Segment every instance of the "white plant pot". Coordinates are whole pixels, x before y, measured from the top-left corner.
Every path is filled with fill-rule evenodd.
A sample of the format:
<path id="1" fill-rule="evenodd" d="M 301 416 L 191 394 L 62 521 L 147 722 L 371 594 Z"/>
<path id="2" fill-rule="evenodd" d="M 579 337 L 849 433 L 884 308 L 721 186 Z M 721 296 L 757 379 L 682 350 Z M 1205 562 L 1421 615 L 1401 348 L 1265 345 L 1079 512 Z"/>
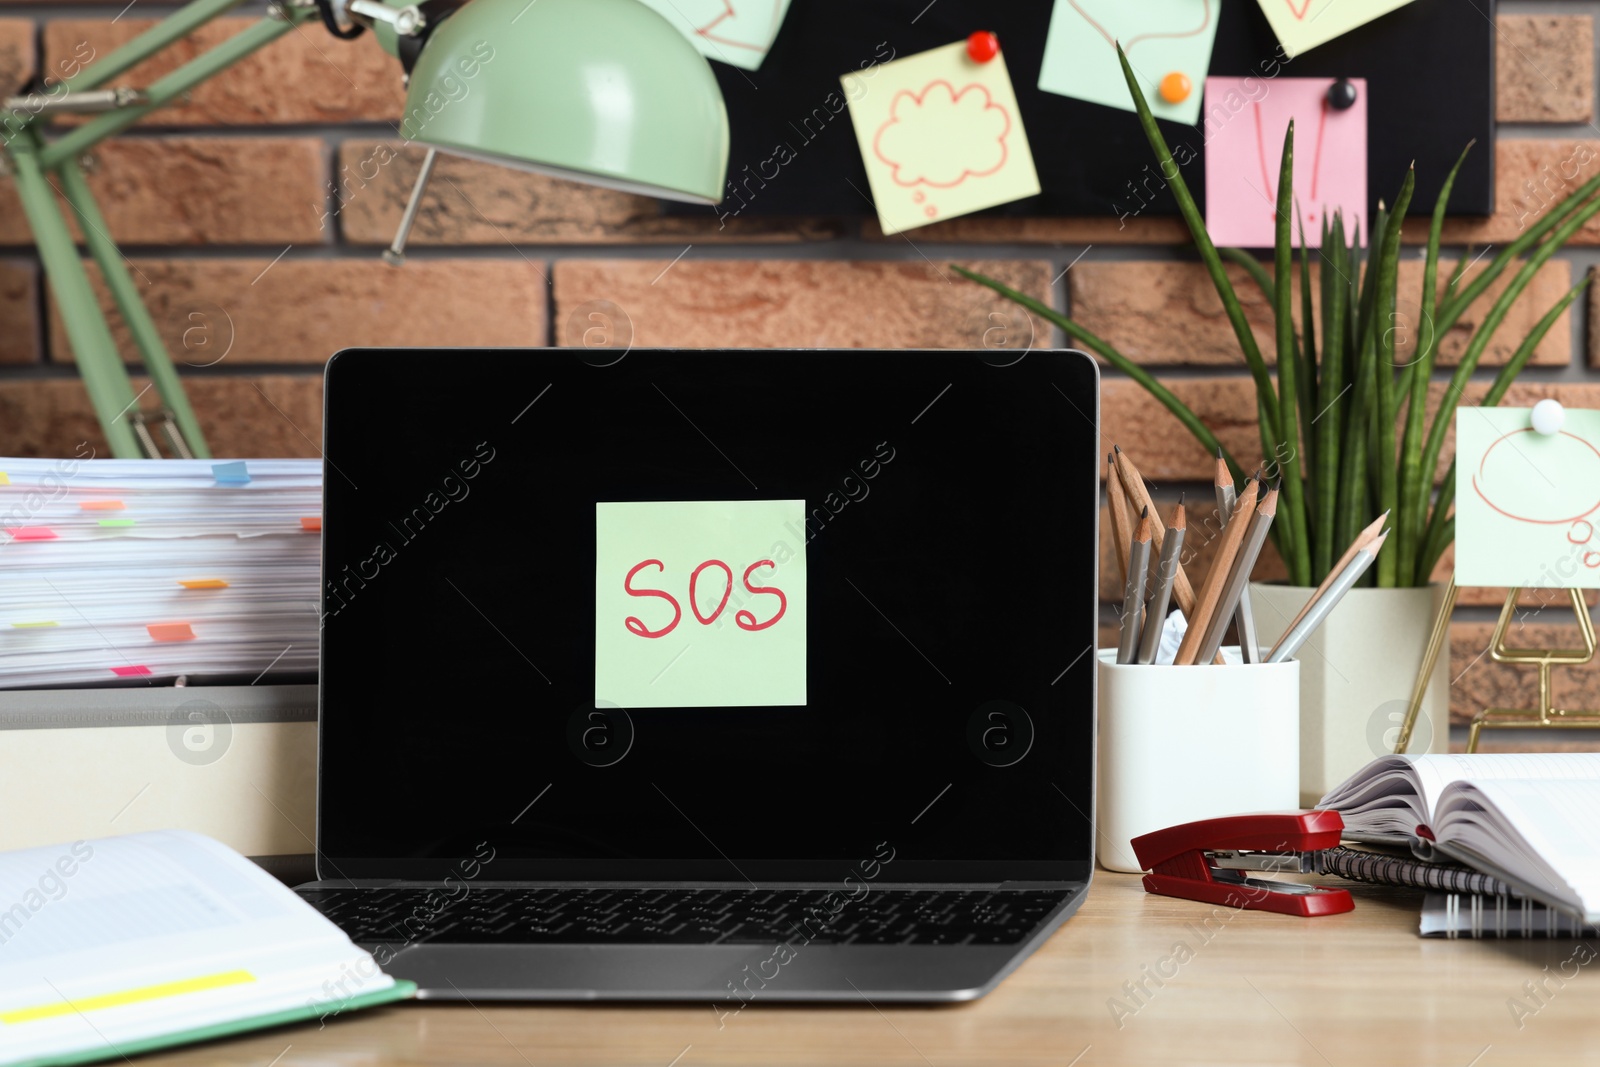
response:
<path id="1" fill-rule="evenodd" d="M 1300 801 L 1308 806 L 1374 758 L 1392 752 L 1445 590 L 1441 584 L 1422 588 L 1389 589 L 1359 588 L 1351 590 L 1300 650 Z M 1449 749 L 1449 654 L 1441 654 L 1432 672 L 1408 753 L 1445 752 Z M 1265 653 L 1314 591 L 1306 588 L 1254 583 L 1250 587 L 1256 627 Z"/>

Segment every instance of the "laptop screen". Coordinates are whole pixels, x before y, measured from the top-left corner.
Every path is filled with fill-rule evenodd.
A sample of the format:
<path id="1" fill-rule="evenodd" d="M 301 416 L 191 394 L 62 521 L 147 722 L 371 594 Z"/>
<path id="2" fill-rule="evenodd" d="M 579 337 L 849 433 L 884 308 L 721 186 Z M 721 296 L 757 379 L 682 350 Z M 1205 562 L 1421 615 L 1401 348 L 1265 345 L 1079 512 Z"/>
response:
<path id="1" fill-rule="evenodd" d="M 840 879 L 863 861 L 888 864 L 882 879 L 1086 878 L 1091 845 L 1099 449 L 1097 371 L 1082 353 L 596 350 L 350 350 L 335 356 L 327 371 L 319 859 L 322 877 L 433 877 L 468 864 L 484 878 Z"/>

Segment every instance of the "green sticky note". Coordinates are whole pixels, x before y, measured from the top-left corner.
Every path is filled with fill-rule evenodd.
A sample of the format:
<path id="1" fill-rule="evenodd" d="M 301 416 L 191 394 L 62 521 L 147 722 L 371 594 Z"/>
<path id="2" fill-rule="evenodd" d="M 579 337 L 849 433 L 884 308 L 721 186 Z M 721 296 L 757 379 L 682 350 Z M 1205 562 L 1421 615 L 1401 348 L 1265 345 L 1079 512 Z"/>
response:
<path id="1" fill-rule="evenodd" d="M 1459 408 L 1457 414 L 1456 581 L 1468 587 L 1600 588 L 1600 419 L 1600 411 L 1567 410 L 1559 432 L 1547 436 L 1531 429 L 1531 408 Z"/>
<path id="2" fill-rule="evenodd" d="M 807 606 L 805 502 L 801 500 L 602 502 L 596 504 L 595 640 L 595 707 L 641 708 L 790 706 L 806 704 Z"/>
<path id="3" fill-rule="evenodd" d="M 136 525 L 136 520 L 125 518 L 120 519 L 104 519 L 98 520 L 98 525 L 102 527 L 131 527 Z"/>
<path id="4" fill-rule="evenodd" d="M 1292 58 L 1410 3 L 1413 0 L 1258 0 L 1287 57 Z"/>
<path id="5" fill-rule="evenodd" d="M 791 0 L 643 0 L 643 2 L 676 26 L 706 58 L 720 61 L 747 70 L 759 70 L 782 24 Z"/>
<path id="6" fill-rule="evenodd" d="M 880 223 L 887 235 L 1039 194 L 1040 186 L 1003 53 L 985 62 L 972 60 L 963 41 L 897 60 L 871 66 L 840 78 Z"/>
<path id="7" fill-rule="evenodd" d="M 1155 117 L 1194 125 L 1199 119 L 1222 0 L 1057 0 L 1050 22 L 1038 87 L 1045 91 L 1133 112 L 1133 99 L 1115 50 L 1120 41 Z M 1166 100 L 1159 90 L 1169 75 L 1181 75 L 1188 90 L 1179 100 Z"/>

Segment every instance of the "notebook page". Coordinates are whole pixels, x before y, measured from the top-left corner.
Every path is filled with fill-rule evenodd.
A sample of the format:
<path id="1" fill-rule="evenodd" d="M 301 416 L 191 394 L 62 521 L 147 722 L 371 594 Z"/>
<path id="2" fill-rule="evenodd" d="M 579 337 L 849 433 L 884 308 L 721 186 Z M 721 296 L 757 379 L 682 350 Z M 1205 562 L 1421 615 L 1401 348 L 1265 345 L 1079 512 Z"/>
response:
<path id="1" fill-rule="evenodd" d="M 1317 806 L 1341 810 L 1351 828 L 1364 827 L 1361 815 L 1367 814 L 1385 821 L 1384 829 L 1413 835 L 1416 822 L 1429 823 L 1444 787 L 1457 780 L 1522 779 L 1600 779 L 1600 753 L 1492 753 L 1480 754 L 1389 755 L 1378 758 L 1324 796 Z"/>
<path id="2" fill-rule="evenodd" d="M 1581 908 L 1588 923 L 1600 922 L 1600 824 L 1593 816 L 1600 807 L 1600 779 L 1538 780 L 1512 779 L 1464 782 L 1452 787 L 1442 801 L 1434 829 L 1441 844 L 1458 844 L 1474 850 L 1499 867 L 1534 884 L 1552 896 Z"/>
<path id="3" fill-rule="evenodd" d="M 236 853 L 200 835 L 174 830 L 7 853 L 0 861 L 0 1012 L 48 999 L 97 995 L 109 987 L 138 986 L 234 969 L 244 959 L 283 971 L 315 957 L 349 956 L 354 948 L 345 935 L 287 888 Z"/>

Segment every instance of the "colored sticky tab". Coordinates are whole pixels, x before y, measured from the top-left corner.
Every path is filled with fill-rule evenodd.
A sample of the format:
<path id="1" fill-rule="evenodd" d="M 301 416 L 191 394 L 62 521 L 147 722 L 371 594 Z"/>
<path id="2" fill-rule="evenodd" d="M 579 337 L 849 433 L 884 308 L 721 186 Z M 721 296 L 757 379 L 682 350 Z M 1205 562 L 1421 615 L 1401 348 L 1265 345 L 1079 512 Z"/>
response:
<path id="1" fill-rule="evenodd" d="M 189 623 L 165 623 L 163 624 L 151 624 L 146 627 L 152 638 L 157 641 L 177 641 L 190 640 L 196 638 Z"/>
<path id="2" fill-rule="evenodd" d="M 91 500 L 81 502 L 79 507 L 83 510 L 100 511 L 123 510 L 125 506 L 121 500 Z"/>
<path id="3" fill-rule="evenodd" d="M 239 485 L 247 484 L 251 481 L 245 461 L 233 461 L 222 463 L 213 464 L 213 470 L 215 479 L 218 484 Z"/>
<path id="4" fill-rule="evenodd" d="M 6 472 L 0 471 L 0 485 L 7 485 L 11 484 L 8 474 Z"/>
<path id="5" fill-rule="evenodd" d="M 1205 95 L 1206 226 L 1214 242 L 1220 246 L 1271 247 L 1275 239 L 1277 185 L 1285 136 L 1291 119 L 1295 127 L 1294 194 L 1299 216 L 1291 218 L 1293 241 L 1299 245 L 1301 217 L 1308 247 L 1320 247 L 1321 227 L 1336 209 L 1342 213 L 1347 239 L 1353 238 L 1358 221 L 1362 243 L 1366 244 L 1368 97 L 1365 79 L 1350 79 L 1358 97 L 1352 106 L 1341 111 L 1328 104 L 1328 92 L 1336 79 L 1280 77 L 1271 81 L 1219 77 L 1207 79 Z"/>
<path id="6" fill-rule="evenodd" d="M 98 525 L 102 527 L 131 527 L 136 525 L 136 520 L 129 518 L 119 518 L 117 519 L 102 519 L 98 521 Z"/>
<path id="7" fill-rule="evenodd" d="M 184 588 L 193 590 L 224 589 L 230 587 L 226 581 L 219 579 L 204 579 L 202 580 L 186 580 L 179 582 Z"/>
<path id="8" fill-rule="evenodd" d="M 1120 40 L 1154 116 L 1193 126 L 1199 120 L 1201 101 L 1198 93 L 1168 91 L 1181 84 L 1202 85 L 1208 72 L 1223 0 L 1056 0 L 1050 22 L 1038 85 L 1040 90 L 1132 112 L 1134 102 L 1115 48 Z"/>
<path id="9" fill-rule="evenodd" d="M 1455 505 L 1455 574 L 1458 585 L 1554 589 L 1600 587 L 1600 411 L 1567 409 L 1559 431 L 1541 435 L 1532 425 L 1532 408 L 1459 408 L 1455 418 L 1458 483 Z"/>
<path id="10" fill-rule="evenodd" d="M 321 516 L 309 516 L 300 518 L 300 523 L 303 529 L 309 531 L 320 531 L 322 527 L 322 521 Z"/>
<path id="11" fill-rule="evenodd" d="M 124 677 L 147 676 L 153 674 L 149 667 L 141 665 L 128 666 L 114 667 L 110 668 L 112 673 L 120 677 Z"/>
<path id="12" fill-rule="evenodd" d="M 972 60 L 965 40 L 877 66 L 873 71 L 845 74 L 841 81 L 883 233 L 892 234 L 1039 194 L 1040 187 L 1003 51 L 985 63 Z"/>
<path id="13" fill-rule="evenodd" d="M 50 628 L 57 627 L 58 623 L 54 621 L 40 621 L 36 622 L 17 622 L 11 624 L 13 628 L 23 629 L 42 628 Z"/>
<path id="14" fill-rule="evenodd" d="M 16 528 L 7 528 L 7 532 L 15 541 L 38 541 L 56 539 L 56 534 L 50 528 L 42 527 L 20 527 Z"/>
<path id="15" fill-rule="evenodd" d="M 747 70 L 759 70 L 782 24 L 791 0 L 642 0 L 678 28 L 706 58 L 726 63 Z"/>
<path id="16" fill-rule="evenodd" d="M 1408 4 L 1413 0 L 1258 0 L 1287 57 L 1292 58 Z"/>

